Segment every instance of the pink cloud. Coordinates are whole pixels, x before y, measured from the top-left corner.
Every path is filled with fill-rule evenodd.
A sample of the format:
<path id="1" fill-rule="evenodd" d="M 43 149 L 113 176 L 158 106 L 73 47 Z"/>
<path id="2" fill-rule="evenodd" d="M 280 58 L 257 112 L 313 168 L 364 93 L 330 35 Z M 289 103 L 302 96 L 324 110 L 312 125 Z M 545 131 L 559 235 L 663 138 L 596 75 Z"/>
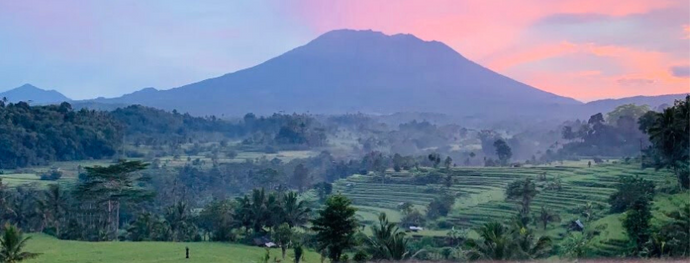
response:
<path id="1" fill-rule="evenodd" d="M 595 15 L 614 20 L 649 13 L 653 11 L 671 8 L 687 8 L 686 0 L 648 0 L 626 1 L 578 0 L 550 1 L 546 0 L 504 1 L 479 0 L 457 1 L 390 1 L 368 0 L 328 1 L 306 0 L 292 7 L 292 14 L 304 21 L 316 35 L 334 29 L 345 28 L 378 30 L 388 34 L 410 33 L 425 40 L 436 40 L 446 43 L 465 56 L 494 70 L 547 91 L 583 99 L 629 96 L 643 94 L 655 94 L 687 92 L 688 80 L 673 76 L 667 68 L 679 64 L 688 64 L 687 56 L 637 48 L 623 44 L 578 43 L 566 38 L 553 38 L 545 33 L 530 31 L 531 27 L 544 18 L 558 14 Z M 603 69 L 598 65 L 591 65 L 583 69 L 560 69 L 555 71 L 548 68 L 540 68 L 539 63 L 546 60 L 552 61 L 569 56 L 594 56 L 612 61 L 616 69 Z M 616 81 L 623 79 L 652 80 L 652 88 L 632 89 Z M 683 25 L 683 38 L 690 38 L 690 27 L 687 20 Z M 677 36 L 657 41 L 679 41 Z M 603 71 L 620 72 L 613 75 L 602 74 Z M 583 71 L 591 74 L 582 75 Z"/>

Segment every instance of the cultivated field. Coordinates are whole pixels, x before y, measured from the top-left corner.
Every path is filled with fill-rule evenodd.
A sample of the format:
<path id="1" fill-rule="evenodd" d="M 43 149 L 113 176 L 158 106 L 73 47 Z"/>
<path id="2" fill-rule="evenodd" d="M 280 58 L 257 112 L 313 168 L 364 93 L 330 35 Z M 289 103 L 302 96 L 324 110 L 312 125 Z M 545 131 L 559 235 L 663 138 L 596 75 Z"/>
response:
<path id="1" fill-rule="evenodd" d="M 358 217 L 365 222 L 375 222 L 377 213 L 386 212 L 393 221 L 400 219 L 401 215 L 396 209 L 401 202 L 410 202 L 423 213 L 429 203 L 444 191 L 448 191 L 456 196 L 456 201 L 451 212 L 444 220 L 457 228 L 466 229 L 474 229 L 485 223 L 492 221 L 506 222 L 517 214 L 517 204 L 505 200 L 504 191 L 509 182 L 531 176 L 537 185 L 539 193 L 531 204 L 532 213 L 537 213 L 543 206 L 559 214 L 562 219 L 560 223 L 551 223 L 545 231 L 540 224 L 532 226 L 540 233 L 549 235 L 558 241 L 564 238 L 568 231 L 568 226 L 573 220 L 580 219 L 588 229 L 596 229 L 601 233 L 595 240 L 596 253 L 607 256 L 615 256 L 627 242 L 620 220 L 622 214 L 606 215 L 609 208 L 607 199 L 615 191 L 614 187 L 621 175 L 638 175 L 655 182 L 658 188 L 667 187 L 675 183 L 675 177 L 667 171 L 656 171 L 652 169 L 641 169 L 639 164 L 626 164 L 614 161 L 587 168 L 587 161 L 567 162 L 559 166 L 509 167 L 481 167 L 440 169 L 424 168 L 415 172 L 398 172 L 388 171 L 386 177 L 356 175 L 339 181 L 335 184 L 334 191 L 339 192 L 352 199 L 359 209 Z M 679 207 L 690 200 L 687 192 L 674 195 L 657 195 L 654 206 L 656 220 L 663 220 L 664 216 L 662 211 L 672 207 Z M 430 173 L 440 173 L 438 184 L 416 184 L 415 178 Z M 446 236 L 448 230 L 436 228 L 415 233 L 416 236 Z M 441 183 L 448 173 L 452 174 L 453 182 L 449 189 Z M 550 188 L 557 180 L 561 190 Z M 469 236 L 474 237 L 474 233 L 470 232 Z M 585 212 L 591 215 L 588 219 Z"/>

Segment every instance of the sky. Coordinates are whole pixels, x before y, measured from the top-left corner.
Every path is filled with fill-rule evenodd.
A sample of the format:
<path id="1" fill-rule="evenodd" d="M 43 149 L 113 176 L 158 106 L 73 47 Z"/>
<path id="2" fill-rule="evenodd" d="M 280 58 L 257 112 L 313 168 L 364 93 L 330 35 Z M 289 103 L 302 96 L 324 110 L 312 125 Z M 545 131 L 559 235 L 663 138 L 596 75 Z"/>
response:
<path id="1" fill-rule="evenodd" d="M 375 0 L 217 1 L 213 0 L 197 1 L 154 0 L 142 1 L 0 0 L 0 92 L 28 83 L 46 89 L 55 89 L 74 99 L 118 96 L 147 87 L 169 89 L 253 66 L 306 43 L 324 33 L 336 29 L 370 29 L 388 34 L 409 33 L 422 39 L 442 41 L 467 58 L 504 75 L 546 91 L 584 101 L 600 99 L 690 92 L 690 0 L 407 0 L 391 1 Z"/>

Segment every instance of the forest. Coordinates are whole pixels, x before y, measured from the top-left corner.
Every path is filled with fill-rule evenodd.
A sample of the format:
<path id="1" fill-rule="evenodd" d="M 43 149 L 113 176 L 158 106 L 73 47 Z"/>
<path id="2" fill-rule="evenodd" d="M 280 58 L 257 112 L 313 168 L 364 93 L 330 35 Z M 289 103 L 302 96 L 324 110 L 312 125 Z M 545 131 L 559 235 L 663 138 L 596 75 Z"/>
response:
<path id="1" fill-rule="evenodd" d="M 36 107 L 23 102 L 0 104 L 0 217 L 5 224 L 0 244 L 0 259 L 4 262 L 39 260 L 47 255 L 31 250 L 31 237 L 45 235 L 56 239 L 92 242 L 174 242 L 239 244 L 267 248 L 255 262 L 316 262 L 315 258 L 303 259 L 309 252 L 331 262 L 403 261 L 407 260 L 454 261 L 612 258 L 687 258 L 690 254 L 689 154 L 690 96 L 664 109 L 652 110 L 645 106 L 623 105 L 610 112 L 593 115 L 587 121 L 571 120 L 538 133 L 514 129 L 483 129 L 415 120 L 391 123 L 365 113 L 328 116 L 301 114 L 246 115 L 240 119 L 199 117 L 140 106 L 130 106 L 112 111 L 74 110 L 69 103 Z"/>

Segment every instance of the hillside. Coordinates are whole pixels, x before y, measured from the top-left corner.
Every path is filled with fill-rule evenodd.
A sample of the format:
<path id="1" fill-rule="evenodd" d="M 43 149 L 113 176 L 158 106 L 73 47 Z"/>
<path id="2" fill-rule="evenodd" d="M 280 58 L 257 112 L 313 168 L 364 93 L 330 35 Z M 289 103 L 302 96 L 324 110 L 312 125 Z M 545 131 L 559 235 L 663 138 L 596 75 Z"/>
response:
<path id="1" fill-rule="evenodd" d="M 1 93 L 0 94 L 0 98 L 7 98 L 9 102 L 30 101 L 34 104 L 45 104 L 58 103 L 71 100 L 59 92 L 54 90 L 47 90 L 41 89 L 30 84 L 25 84 L 21 86 Z"/>
<path id="2" fill-rule="evenodd" d="M 391 36 L 371 31 L 338 30 L 329 32 L 304 45 L 254 67 L 169 90 L 148 89 L 118 98 L 97 100 L 110 103 L 141 104 L 169 110 L 173 109 L 198 115 L 215 114 L 242 115 L 247 112 L 266 114 L 280 111 L 291 112 L 338 113 L 359 111 L 369 113 L 422 112 L 435 112 L 466 116 L 485 116 L 530 115 L 542 112 L 544 108 L 558 109 L 564 105 L 580 105 L 578 101 L 548 93 L 498 74 L 467 59 L 443 43 L 432 41 L 424 41 L 411 35 L 400 34 Z"/>
<path id="3" fill-rule="evenodd" d="M 589 113 L 594 114 L 600 112 L 609 112 L 613 110 L 618 106 L 626 104 L 649 105 L 650 109 L 655 109 L 661 106 L 672 106 L 674 101 L 682 99 L 688 94 L 668 94 L 670 95 L 650 96 L 638 96 L 616 99 L 606 99 L 589 102 L 581 106 Z"/>

